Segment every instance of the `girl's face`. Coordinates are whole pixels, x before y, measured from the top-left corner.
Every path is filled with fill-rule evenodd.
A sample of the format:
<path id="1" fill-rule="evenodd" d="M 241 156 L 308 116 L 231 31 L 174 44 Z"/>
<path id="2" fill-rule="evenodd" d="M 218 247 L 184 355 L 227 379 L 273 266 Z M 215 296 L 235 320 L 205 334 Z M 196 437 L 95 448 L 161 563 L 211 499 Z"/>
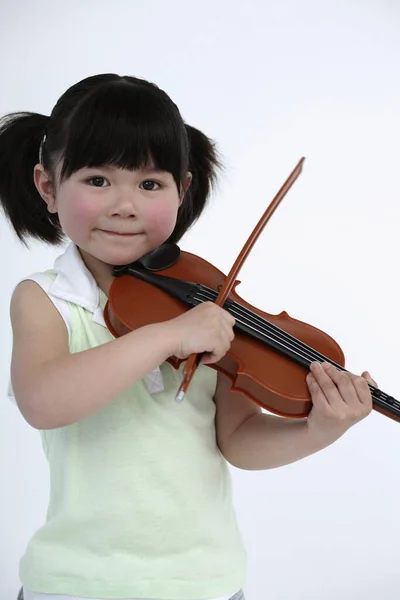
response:
<path id="1" fill-rule="evenodd" d="M 49 212 L 57 213 L 63 230 L 68 237 L 79 247 L 83 254 L 108 265 L 129 264 L 166 241 L 175 227 L 177 212 L 191 179 L 190 173 L 180 196 L 171 173 L 155 170 L 150 167 L 144 170 L 130 171 L 112 167 L 92 168 L 84 168 L 76 172 L 56 189 L 55 194 L 45 184 L 45 174 L 38 165 L 35 171 L 35 181 L 39 191 L 47 203 Z"/>

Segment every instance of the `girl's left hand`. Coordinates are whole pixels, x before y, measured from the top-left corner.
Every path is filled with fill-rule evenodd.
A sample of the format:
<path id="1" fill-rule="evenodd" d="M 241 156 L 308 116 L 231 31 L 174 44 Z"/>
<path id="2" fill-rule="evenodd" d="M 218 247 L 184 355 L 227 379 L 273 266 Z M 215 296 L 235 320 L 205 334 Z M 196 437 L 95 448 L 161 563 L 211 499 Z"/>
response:
<path id="1" fill-rule="evenodd" d="M 377 387 L 376 383 L 366 370 L 360 377 L 351 373 L 340 371 L 328 363 L 321 363 L 315 362 L 310 365 L 310 372 L 307 376 L 307 383 L 312 397 L 313 407 L 308 417 L 308 426 L 310 431 L 325 443 L 329 444 L 341 437 L 349 428 L 363 419 L 372 411 L 372 397 L 367 382 Z"/>

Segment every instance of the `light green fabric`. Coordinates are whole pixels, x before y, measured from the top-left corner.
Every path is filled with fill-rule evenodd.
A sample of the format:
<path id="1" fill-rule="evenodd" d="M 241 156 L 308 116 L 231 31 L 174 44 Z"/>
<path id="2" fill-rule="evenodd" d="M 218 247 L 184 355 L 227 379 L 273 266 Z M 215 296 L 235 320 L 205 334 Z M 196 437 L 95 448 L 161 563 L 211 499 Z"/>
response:
<path id="1" fill-rule="evenodd" d="M 232 503 L 230 474 L 227 463 L 216 445 L 214 396 L 217 373 L 211 368 L 199 366 L 183 403 L 175 403 L 174 396 L 181 380 L 181 373 L 165 362 L 161 367 L 165 391 L 150 395 L 142 381 L 136 383 L 105 408 L 78 423 L 54 430 L 42 431 L 41 435 L 50 470 L 51 493 L 46 522 L 33 536 L 20 563 L 20 578 L 26 587 L 37 592 L 103 598 L 168 598 L 179 600 L 210 598 L 234 592 L 245 584 L 246 556 Z M 114 339 L 107 328 L 92 321 L 92 312 L 69 302 L 71 318 L 70 353 L 79 352 Z M 101 291 L 100 300 L 103 309 L 107 298 Z M 46 275 L 54 279 L 55 271 L 47 271 Z M 57 404 L 57 388 L 53 401 Z"/>

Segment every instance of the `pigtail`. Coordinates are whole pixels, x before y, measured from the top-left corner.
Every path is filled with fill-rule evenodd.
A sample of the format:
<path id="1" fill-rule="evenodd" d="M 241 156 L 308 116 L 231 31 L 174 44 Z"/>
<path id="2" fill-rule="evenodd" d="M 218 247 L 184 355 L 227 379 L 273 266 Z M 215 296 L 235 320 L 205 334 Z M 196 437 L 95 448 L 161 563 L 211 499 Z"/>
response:
<path id="1" fill-rule="evenodd" d="M 34 167 L 39 161 L 39 152 L 49 118 L 36 113 L 21 112 L 8 114 L 0 119 L 0 201 L 6 217 L 11 224 L 19 239 L 26 244 L 25 238 L 31 236 L 52 244 L 60 243 L 63 237 L 57 214 L 52 214 L 48 212 L 46 204 L 40 195 L 34 183 L 33 175 Z"/>
<path id="2" fill-rule="evenodd" d="M 191 184 L 184 200 L 179 210 L 176 226 L 172 235 L 169 241 L 177 242 L 194 222 L 199 218 L 205 207 L 209 196 L 213 187 L 217 180 L 218 171 L 222 168 L 219 156 L 213 141 L 200 131 L 192 126 L 185 124 L 189 146 L 189 165 L 188 169 L 192 174 L 193 178 Z"/>

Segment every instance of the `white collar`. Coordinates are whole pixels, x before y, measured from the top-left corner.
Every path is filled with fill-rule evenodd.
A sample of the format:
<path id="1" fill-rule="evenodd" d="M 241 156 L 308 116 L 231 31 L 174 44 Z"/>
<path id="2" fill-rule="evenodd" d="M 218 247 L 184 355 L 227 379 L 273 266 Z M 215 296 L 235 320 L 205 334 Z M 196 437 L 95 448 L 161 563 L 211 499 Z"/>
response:
<path id="1" fill-rule="evenodd" d="M 51 288 L 51 293 L 59 297 L 77 304 L 92 312 L 97 308 L 99 301 L 99 290 L 96 281 L 84 263 L 77 246 L 71 242 L 63 253 L 55 259 L 54 269 L 57 273 L 57 277 Z"/>
<path id="2" fill-rule="evenodd" d="M 74 303 L 84 308 L 93 313 L 93 321 L 106 327 L 103 310 L 100 304 L 100 290 L 93 276 L 86 266 L 76 245 L 72 241 L 60 256 L 55 260 L 54 269 L 57 273 L 57 277 L 50 287 L 50 293 L 54 296 Z"/>

